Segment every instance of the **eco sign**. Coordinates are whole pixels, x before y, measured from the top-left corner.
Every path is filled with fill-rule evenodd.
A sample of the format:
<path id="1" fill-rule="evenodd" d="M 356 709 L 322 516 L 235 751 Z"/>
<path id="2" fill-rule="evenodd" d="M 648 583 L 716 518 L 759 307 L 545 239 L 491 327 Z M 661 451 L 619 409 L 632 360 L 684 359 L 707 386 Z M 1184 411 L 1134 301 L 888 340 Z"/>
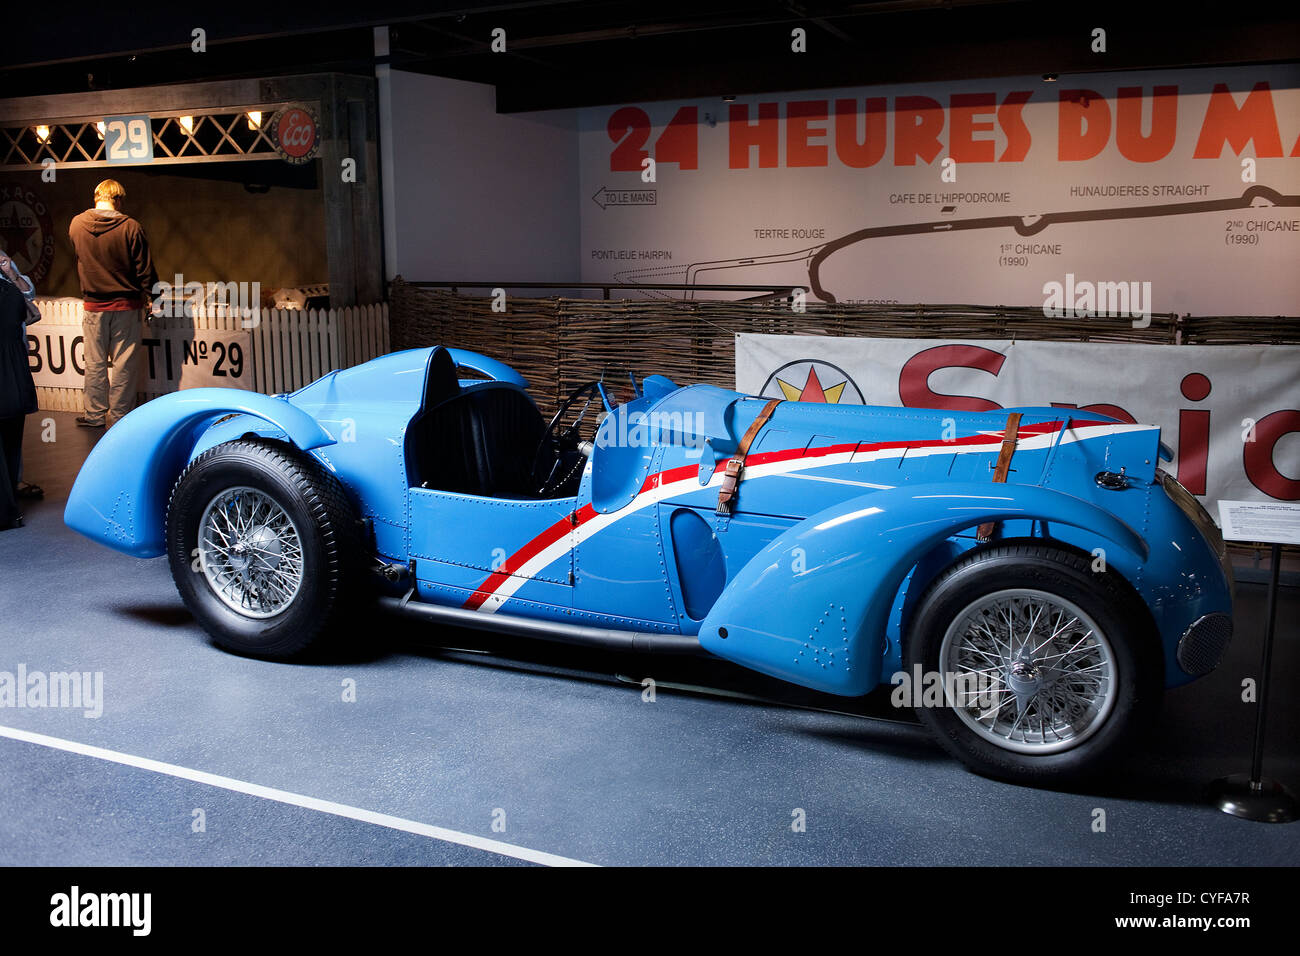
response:
<path id="1" fill-rule="evenodd" d="M 280 109 L 272 118 L 270 126 L 272 137 L 279 155 L 289 163 L 302 164 L 314 158 L 320 146 L 319 124 L 315 112 L 307 106 L 295 105 Z"/>

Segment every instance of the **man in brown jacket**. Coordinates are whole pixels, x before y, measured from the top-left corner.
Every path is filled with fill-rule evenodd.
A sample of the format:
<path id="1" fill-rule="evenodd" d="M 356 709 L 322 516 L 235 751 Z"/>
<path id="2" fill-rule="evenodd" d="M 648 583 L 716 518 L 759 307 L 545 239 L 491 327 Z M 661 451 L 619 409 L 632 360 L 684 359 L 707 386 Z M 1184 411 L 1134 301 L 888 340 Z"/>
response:
<path id="1" fill-rule="evenodd" d="M 74 248 L 83 299 L 83 334 L 85 349 L 84 415 L 77 418 L 77 424 L 87 427 L 110 426 L 134 407 L 139 380 L 139 357 L 145 309 L 150 309 L 157 278 L 145 232 L 139 222 L 121 212 L 126 189 L 112 178 L 100 182 L 94 193 L 95 207 L 74 217 L 68 231 Z M 110 390 L 107 361 L 111 358 L 114 371 Z"/>

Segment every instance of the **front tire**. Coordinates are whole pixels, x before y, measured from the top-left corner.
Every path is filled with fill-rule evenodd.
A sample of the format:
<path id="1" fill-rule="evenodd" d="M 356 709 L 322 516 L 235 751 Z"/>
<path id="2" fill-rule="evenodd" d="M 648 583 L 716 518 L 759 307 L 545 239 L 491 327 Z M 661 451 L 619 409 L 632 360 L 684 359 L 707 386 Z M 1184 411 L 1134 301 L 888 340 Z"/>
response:
<path id="1" fill-rule="evenodd" d="M 1147 726 L 1157 706 L 1161 689 L 1161 659 L 1150 616 L 1139 597 L 1110 571 L 1093 571 L 1090 558 L 1070 550 L 1040 543 L 1012 542 L 972 551 L 935 579 L 914 614 L 906 648 L 906 672 L 942 675 L 943 704 L 919 708 L 918 715 L 948 752 L 977 772 L 995 778 L 1037 785 L 1067 783 L 1100 772 Z"/>
<path id="2" fill-rule="evenodd" d="M 338 481 L 311 457 L 283 443 L 257 439 L 243 439 L 218 445 L 196 458 L 177 480 L 172 492 L 167 519 L 168 556 L 173 578 L 187 607 L 219 646 L 236 653 L 272 659 L 285 659 L 304 653 L 340 621 L 347 587 L 356 583 L 354 570 L 361 543 L 351 508 Z"/>

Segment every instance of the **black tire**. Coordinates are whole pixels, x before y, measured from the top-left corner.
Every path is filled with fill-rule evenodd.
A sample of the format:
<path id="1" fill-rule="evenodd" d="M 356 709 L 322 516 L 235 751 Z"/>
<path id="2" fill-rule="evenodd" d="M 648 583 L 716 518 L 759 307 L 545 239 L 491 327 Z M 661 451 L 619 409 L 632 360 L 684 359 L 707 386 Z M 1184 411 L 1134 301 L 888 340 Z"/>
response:
<path id="1" fill-rule="evenodd" d="M 359 584 L 357 570 L 362 543 L 353 510 L 340 485 L 316 460 L 288 444 L 260 439 L 242 439 L 218 445 L 198 457 L 182 473 L 173 487 L 167 514 L 168 555 L 173 578 L 187 607 L 219 646 L 239 654 L 271 659 L 285 659 L 302 654 L 331 632 L 342 619 L 348 588 Z M 254 490 L 277 504 L 292 522 L 301 551 L 301 572 L 296 593 L 269 617 L 254 617 L 236 610 L 219 597 L 199 558 L 199 526 L 206 509 L 222 495 L 240 487 Z"/>
<path id="2" fill-rule="evenodd" d="M 1065 547 L 1021 540 L 993 545 L 967 553 L 934 579 L 913 616 L 904 650 L 905 672 L 912 675 L 917 664 L 925 674 L 942 673 L 941 650 L 950 627 L 954 630 L 953 646 L 959 646 L 966 614 L 986 614 L 988 605 L 1027 592 L 1032 602 L 1034 592 L 1071 603 L 1086 614 L 1103 637 L 1113 669 L 1109 708 L 1097 708 L 1102 717 L 1080 727 L 1075 744 L 1041 731 L 1036 737 L 1059 749 L 1049 753 L 1042 743 L 1039 752 L 1016 752 L 968 724 L 946 696 L 943 705 L 918 707 L 918 715 L 947 751 L 977 773 L 1004 780 L 1040 786 L 1062 785 L 1098 774 L 1148 728 L 1158 707 L 1162 689 L 1162 657 L 1148 610 L 1127 582 L 1110 571 L 1092 571 L 1092 557 Z M 1051 674 L 1048 664 L 1066 659 L 1049 650 L 1029 675 Z M 985 701 L 1005 701 L 1008 707 L 1019 706 L 1010 690 L 1000 690 Z M 1010 709 L 1005 718 L 1013 720 L 1023 712 Z M 1000 683 L 1007 670 L 1003 667 L 995 672 Z M 1027 705 L 1023 714 L 1030 718 L 1036 712 Z M 1004 719 L 1001 709 L 989 721 Z M 1015 743 L 1032 748 L 1035 741 Z M 1010 679 L 997 686 L 1011 688 Z"/>

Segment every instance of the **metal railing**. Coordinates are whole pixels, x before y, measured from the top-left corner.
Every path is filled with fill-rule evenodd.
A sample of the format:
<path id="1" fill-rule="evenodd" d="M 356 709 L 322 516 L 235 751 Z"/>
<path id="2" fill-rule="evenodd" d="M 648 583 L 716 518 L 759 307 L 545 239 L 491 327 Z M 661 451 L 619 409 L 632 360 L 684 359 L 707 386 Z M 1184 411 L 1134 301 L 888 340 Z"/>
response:
<path id="1" fill-rule="evenodd" d="M 787 285 L 706 284 L 696 283 L 548 282 L 523 281 L 511 282 L 403 280 L 408 285 L 420 288 L 445 288 L 455 294 L 461 289 L 491 289 L 495 288 L 514 289 L 561 290 L 600 290 L 604 300 L 611 300 L 611 290 L 634 292 L 643 291 L 665 292 L 672 291 L 747 292 L 756 293 L 742 301 L 759 301 L 788 298 L 800 287 Z"/>

